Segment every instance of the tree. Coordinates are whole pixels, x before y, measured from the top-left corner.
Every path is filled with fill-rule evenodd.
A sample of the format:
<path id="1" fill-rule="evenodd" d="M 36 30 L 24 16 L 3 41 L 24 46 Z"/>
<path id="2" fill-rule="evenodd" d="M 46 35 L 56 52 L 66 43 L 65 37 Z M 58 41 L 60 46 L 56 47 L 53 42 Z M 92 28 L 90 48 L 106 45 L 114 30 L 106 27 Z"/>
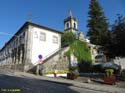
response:
<path id="1" fill-rule="evenodd" d="M 125 56 L 125 43 L 124 45 L 125 37 L 125 18 L 122 16 L 118 14 L 118 18 L 116 19 L 114 24 L 113 24 L 111 33 L 112 39 L 111 46 L 110 44 L 111 55 L 116 56 Z"/>
<path id="2" fill-rule="evenodd" d="M 110 33 L 108 29 L 109 26 L 106 18 L 103 11 L 102 10 L 102 9 L 97 1 L 98 0 L 91 0 L 90 2 L 89 9 L 89 13 L 88 11 L 89 17 L 88 21 L 87 19 L 88 24 L 87 27 L 88 27 L 88 31 L 87 36 L 88 34 L 91 43 L 94 44 L 98 45 L 105 46 L 109 43 L 110 35 Z"/>
<path id="3" fill-rule="evenodd" d="M 69 56 L 73 53 L 76 58 L 77 58 L 78 62 L 78 68 L 79 72 L 84 72 L 92 70 L 91 69 L 91 65 L 92 61 L 90 48 L 88 47 L 87 43 L 82 41 L 76 40 L 71 44 L 69 46 L 69 50 L 64 54 L 69 58 L 71 57 Z"/>
<path id="4" fill-rule="evenodd" d="M 63 47 L 67 46 L 74 42 L 76 39 L 76 35 L 74 34 L 70 31 L 68 32 L 64 32 L 64 34 L 62 34 L 61 42 L 62 46 Z"/>
<path id="5" fill-rule="evenodd" d="M 67 56 L 70 61 L 71 54 L 72 54 L 77 58 L 78 62 L 78 67 L 79 71 L 83 71 L 83 69 L 86 70 L 90 69 L 90 66 L 92 62 L 91 53 L 90 49 L 86 42 L 81 41 L 76 38 L 76 34 L 74 34 L 71 32 L 65 32 L 62 36 L 62 47 L 67 46 L 69 46 L 69 50 L 66 52 L 65 51 L 65 56 Z"/>
<path id="6" fill-rule="evenodd" d="M 87 44 L 88 43 L 81 41 L 77 40 L 75 41 L 71 44 L 69 46 L 70 48 L 69 49 L 66 53 L 67 56 L 70 57 L 70 54 L 73 53 L 77 58 L 78 62 L 87 62 L 91 63 L 92 61 L 91 57 L 91 53 L 90 49 Z"/>
<path id="7" fill-rule="evenodd" d="M 76 38 L 76 34 L 75 34 L 70 31 L 71 32 L 64 32 L 64 34 L 63 34 L 61 39 L 62 41 L 62 47 L 66 45 L 67 46 L 69 46 L 69 49 L 66 53 L 67 56 L 70 57 L 70 54 L 73 53 L 77 58 L 79 62 L 83 62 L 81 61 L 87 62 L 91 62 L 91 54 L 90 49 L 86 42 L 81 41 L 77 39 Z"/>

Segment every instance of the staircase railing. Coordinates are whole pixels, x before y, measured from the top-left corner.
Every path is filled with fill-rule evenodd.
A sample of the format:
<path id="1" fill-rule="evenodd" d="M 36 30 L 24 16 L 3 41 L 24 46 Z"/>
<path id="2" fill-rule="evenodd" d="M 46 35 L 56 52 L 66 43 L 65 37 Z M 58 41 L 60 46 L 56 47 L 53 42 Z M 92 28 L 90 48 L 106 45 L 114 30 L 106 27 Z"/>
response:
<path id="1" fill-rule="evenodd" d="M 43 58 L 43 62 L 45 60 L 52 55 L 62 49 L 60 48 L 57 49 L 50 53 L 46 56 Z"/>
<path id="2" fill-rule="evenodd" d="M 55 53 L 62 49 L 63 48 L 59 48 L 57 49 L 45 56 L 42 60 L 43 61 L 50 57 L 51 56 Z M 38 63 L 38 62 L 39 61 L 35 62 L 35 65 L 39 64 Z"/>

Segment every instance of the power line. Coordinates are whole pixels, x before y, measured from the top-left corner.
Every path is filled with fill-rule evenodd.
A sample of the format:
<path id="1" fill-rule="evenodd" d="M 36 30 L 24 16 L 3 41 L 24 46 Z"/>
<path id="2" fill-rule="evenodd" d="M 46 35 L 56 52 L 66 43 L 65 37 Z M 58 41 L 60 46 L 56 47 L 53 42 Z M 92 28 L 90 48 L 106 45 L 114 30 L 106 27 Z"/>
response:
<path id="1" fill-rule="evenodd" d="M 10 36 L 14 36 L 18 37 L 19 36 L 15 35 L 5 32 L 0 32 L 0 36 L 3 35 Z"/>
<path id="2" fill-rule="evenodd" d="M 10 34 L 5 32 L 0 32 L 0 35 L 12 35 L 14 34 Z"/>

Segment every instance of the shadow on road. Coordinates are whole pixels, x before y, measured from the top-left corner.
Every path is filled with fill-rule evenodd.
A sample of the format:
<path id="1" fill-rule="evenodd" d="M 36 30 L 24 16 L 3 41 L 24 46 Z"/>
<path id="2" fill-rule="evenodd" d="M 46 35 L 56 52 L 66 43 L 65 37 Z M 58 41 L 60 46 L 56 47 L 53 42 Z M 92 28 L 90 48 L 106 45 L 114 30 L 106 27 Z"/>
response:
<path id="1" fill-rule="evenodd" d="M 35 78 L 20 77 L 12 76 L 0 74 L 0 93 L 80 93 L 72 89 L 70 89 L 70 86 L 73 86 L 70 84 L 61 83 L 57 82 L 52 82 L 51 80 L 51 82 L 47 80 L 33 79 Z"/>

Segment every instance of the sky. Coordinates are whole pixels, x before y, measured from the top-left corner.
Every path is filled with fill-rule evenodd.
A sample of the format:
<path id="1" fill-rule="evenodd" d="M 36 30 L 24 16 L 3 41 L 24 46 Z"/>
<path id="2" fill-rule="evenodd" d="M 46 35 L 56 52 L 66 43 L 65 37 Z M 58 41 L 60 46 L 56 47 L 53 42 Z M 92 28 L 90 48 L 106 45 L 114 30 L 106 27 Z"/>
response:
<path id="1" fill-rule="evenodd" d="M 73 16 L 77 18 L 78 20 L 78 27 L 79 31 L 82 31 L 86 36 L 86 34 L 88 30 L 87 26 L 88 12 L 89 9 L 88 9 L 90 1 L 91 0 L 0 0 L 0 48 L 2 48 L 7 41 L 15 34 L 18 30 L 29 18 L 29 14 L 32 14 L 32 22 L 38 24 L 51 28 L 61 31 L 65 30 L 64 29 L 64 22 L 63 24 L 64 19 L 68 17 L 68 11 L 71 10 L 73 14 Z M 116 14 L 120 14 L 124 16 L 125 16 L 125 0 L 98 0 L 104 12 L 106 17 L 108 18 L 108 22 L 112 25 L 117 17 Z"/>

